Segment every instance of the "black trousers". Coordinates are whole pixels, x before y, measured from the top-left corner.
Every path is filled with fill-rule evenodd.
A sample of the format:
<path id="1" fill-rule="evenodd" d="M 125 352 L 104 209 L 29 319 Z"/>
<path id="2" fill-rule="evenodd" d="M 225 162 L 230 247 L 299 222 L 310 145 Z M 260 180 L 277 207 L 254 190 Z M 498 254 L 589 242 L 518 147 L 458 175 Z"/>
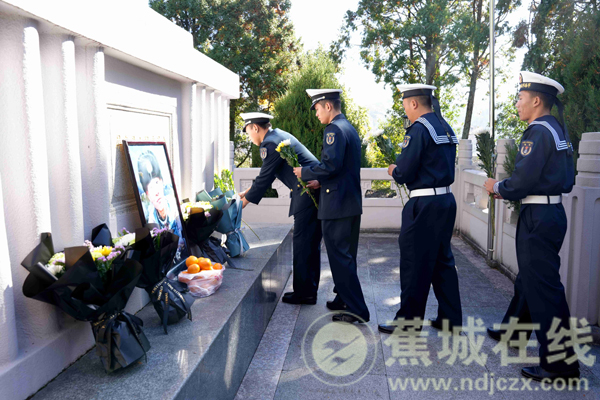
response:
<path id="1" fill-rule="evenodd" d="M 293 250 L 293 291 L 299 295 L 305 297 L 316 296 L 319 284 L 321 264 L 321 253 L 320 255 L 322 235 L 321 222 L 317 217 L 318 211 L 316 207 L 312 206 L 295 214 L 294 215 Z"/>
<path id="2" fill-rule="evenodd" d="M 357 315 L 366 321 L 370 319 L 369 311 L 365 302 L 363 294 L 357 273 L 357 255 L 361 216 L 359 215 L 339 219 L 327 220 L 322 220 L 322 225 L 323 235 L 330 265 L 337 294 L 346 305 L 348 311 Z"/>
<path id="3" fill-rule="evenodd" d="M 453 194 L 416 197 L 409 200 L 402 212 L 402 225 L 399 237 L 400 259 L 401 307 L 395 318 L 415 319 L 419 318 L 423 321 L 429 290 L 432 285 L 439 304 L 437 318 L 441 320 L 448 319 L 450 326 L 462 326 L 462 313 L 457 274 L 450 244 L 456 215 L 456 203 Z"/>
<path id="4" fill-rule="evenodd" d="M 565 212 L 562 204 L 550 205 L 542 205 L 532 204 L 522 206 L 517 226 L 516 241 L 517 258 L 519 270 L 514 286 L 515 294 L 503 319 L 503 323 L 508 323 L 511 317 L 517 317 L 520 323 L 535 323 L 540 325 L 540 329 L 536 331 L 536 336 L 540 346 L 540 365 L 547 370 L 557 372 L 579 368 L 578 360 L 569 365 L 564 360 L 549 362 L 548 357 L 566 351 L 566 358 L 572 357 L 575 353 L 572 347 L 552 352 L 549 349 L 548 333 L 555 317 L 561 320 L 557 332 L 563 327 L 568 330 L 570 314 L 563 286 L 559 276 L 560 261 L 559 252 L 567 230 L 567 221 Z M 559 342 L 564 343 L 564 339 Z"/>

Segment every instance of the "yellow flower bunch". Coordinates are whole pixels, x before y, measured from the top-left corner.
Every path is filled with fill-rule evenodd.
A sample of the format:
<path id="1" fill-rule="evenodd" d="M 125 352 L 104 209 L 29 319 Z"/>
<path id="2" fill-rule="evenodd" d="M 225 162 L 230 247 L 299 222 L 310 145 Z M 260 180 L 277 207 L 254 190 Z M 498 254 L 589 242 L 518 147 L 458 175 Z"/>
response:
<path id="1" fill-rule="evenodd" d="M 279 143 L 279 144 L 276 149 L 277 152 L 281 152 L 284 147 L 289 146 L 291 145 L 291 141 L 290 139 L 286 139 Z"/>

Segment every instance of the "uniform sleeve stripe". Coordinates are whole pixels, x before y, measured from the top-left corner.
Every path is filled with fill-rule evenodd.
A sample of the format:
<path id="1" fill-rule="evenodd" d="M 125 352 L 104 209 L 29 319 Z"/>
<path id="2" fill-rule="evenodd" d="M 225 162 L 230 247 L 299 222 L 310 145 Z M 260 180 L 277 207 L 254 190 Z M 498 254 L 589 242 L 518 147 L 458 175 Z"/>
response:
<path id="1" fill-rule="evenodd" d="M 548 129 L 551 133 L 554 139 L 556 146 L 557 150 L 559 151 L 568 149 L 568 145 L 566 141 L 566 140 L 561 141 L 559 138 L 558 134 L 556 131 L 548 122 L 544 121 L 535 121 L 530 124 L 531 125 L 540 125 Z"/>
<path id="2" fill-rule="evenodd" d="M 414 122 L 419 122 L 425 126 L 429 132 L 432 138 L 436 144 L 446 144 L 450 143 L 450 141 L 447 136 L 438 136 L 436 132 L 434 127 L 425 118 L 421 117 Z M 456 137 L 452 133 L 451 137 L 454 144 L 458 144 L 458 141 Z"/>

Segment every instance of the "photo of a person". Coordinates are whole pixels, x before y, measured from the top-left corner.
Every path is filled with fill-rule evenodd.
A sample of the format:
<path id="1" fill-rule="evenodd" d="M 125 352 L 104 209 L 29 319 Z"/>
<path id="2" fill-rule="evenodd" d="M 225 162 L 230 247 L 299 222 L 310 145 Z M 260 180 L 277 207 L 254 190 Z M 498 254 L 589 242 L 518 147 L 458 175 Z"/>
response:
<path id="1" fill-rule="evenodd" d="M 148 150 L 140 155 L 137 162 L 138 175 L 142 186 L 143 192 L 141 195 L 145 194 L 146 203 L 150 203 L 145 209 L 146 219 L 148 223 L 156 223 L 162 228 L 172 229 L 174 233 L 181 236 L 178 224 L 178 213 L 172 187 L 166 186 L 156 157 L 152 151 Z M 172 206 L 174 202 L 175 207 Z"/>
<path id="2" fill-rule="evenodd" d="M 143 143 L 127 142 L 125 148 L 128 156 L 130 167 L 136 182 L 138 204 L 144 225 L 150 223 L 157 224 L 161 229 L 167 228 L 180 237 L 180 249 L 185 248 L 185 241 L 182 230 L 181 217 L 178 198 L 175 189 L 172 173 L 170 169 L 165 143 Z"/>

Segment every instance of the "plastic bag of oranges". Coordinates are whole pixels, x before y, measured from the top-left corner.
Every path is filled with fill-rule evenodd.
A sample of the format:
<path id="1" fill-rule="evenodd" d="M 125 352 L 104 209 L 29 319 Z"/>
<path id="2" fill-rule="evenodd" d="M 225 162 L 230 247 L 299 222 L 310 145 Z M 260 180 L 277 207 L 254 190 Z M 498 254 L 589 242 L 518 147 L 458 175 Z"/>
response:
<path id="1" fill-rule="evenodd" d="M 187 270 L 180 272 L 178 276 L 178 280 L 183 283 L 187 284 L 191 295 L 198 298 L 210 296 L 218 290 L 222 283 L 224 267 L 218 263 L 213 264 L 210 259 L 201 257 L 190 256 L 186 261 Z"/>

